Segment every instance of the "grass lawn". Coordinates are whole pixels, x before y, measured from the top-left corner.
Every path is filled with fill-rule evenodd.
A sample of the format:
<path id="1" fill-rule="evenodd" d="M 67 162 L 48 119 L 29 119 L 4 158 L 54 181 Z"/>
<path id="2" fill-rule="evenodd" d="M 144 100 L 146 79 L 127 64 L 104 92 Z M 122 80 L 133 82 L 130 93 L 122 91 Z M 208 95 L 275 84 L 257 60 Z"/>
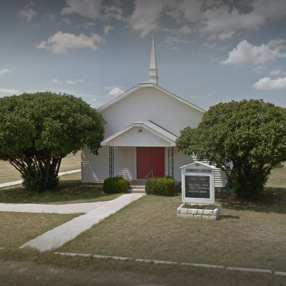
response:
<path id="1" fill-rule="evenodd" d="M 0 189 L 0 202 L 5 203 L 32 203 L 57 204 L 76 203 L 91 202 L 102 201 L 106 201 L 111 200 L 121 195 L 122 194 L 102 194 L 102 189 L 94 187 L 88 187 L 82 186 L 80 180 L 81 176 L 80 172 L 75 174 L 67 175 L 60 177 L 59 187 L 56 191 L 52 192 L 48 192 L 40 193 L 36 192 L 26 191 L 24 189 L 21 185 L 9 187 L 4 189 Z"/>
<path id="2" fill-rule="evenodd" d="M 0 212 L 0 220 L 1 224 L 0 231 L 0 247 L 4 247 L 8 249 L 15 249 L 19 247 L 26 242 L 38 236 L 43 233 L 60 225 L 79 215 L 72 214 L 72 215 L 45 214 L 18 213 Z"/>
<path id="3" fill-rule="evenodd" d="M 222 205 L 222 217 L 220 221 L 193 220 L 176 217 L 176 209 L 181 203 L 181 196 L 171 197 L 146 196 L 128 206 L 100 223 L 57 250 L 63 252 L 97 254 L 182 262 L 203 263 L 237 267 L 260 268 L 286 272 L 286 165 L 282 164 L 273 170 L 268 182 L 261 202 L 252 202 L 240 200 L 234 195 L 217 194 L 217 202 Z M 1 243 L 9 249 L 0 250 L 0 285 L 45 285 L 164 285 L 168 286 L 175 285 L 244 285 L 258 286 L 269 285 L 286 286 L 286 277 L 260 273 L 252 273 L 171 265 L 157 265 L 149 263 L 139 263 L 132 261 L 118 261 L 78 257 L 67 257 L 55 255 L 51 252 L 41 253 L 27 249 L 17 250 L 19 236 L 30 235 L 30 225 L 38 225 L 37 220 L 31 221 L 21 231 L 21 224 L 28 220 L 23 214 L 14 214 L 24 218 L 18 224 L 11 221 L 10 230 L 7 222 L 2 236 L 16 237 L 15 242 L 9 245 L 8 239 Z M 78 181 L 76 175 L 72 179 L 67 177 L 61 181 L 62 189 L 78 190 Z M 12 226 L 19 226 L 19 230 L 12 234 Z M 9 221 L 9 217 L 0 217 L 2 230 L 2 221 Z"/>
<path id="4" fill-rule="evenodd" d="M 276 168 L 271 175 L 282 179 L 271 187 L 271 177 L 261 203 L 238 200 L 235 195 L 229 195 L 217 194 L 217 202 L 222 205 L 222 217 L 220 221 L 197 220 L 190 220 L 176 217 L 176 208 L 181 204 L 181 196 L 172 197 L 146 196 L 130 205 L 116 214 L 103 221 L 64 246 L 58 251 L 69 252 L 90 253 L 95 254 L 121 256 L 181 262 L 216 264 L 225 266 L 269 269 L 279 271 L 286 271 L 286 175 L 286 168 L 284 163 L 283 168 Z"/>
<path id="5" fill-rule="evenodd" d="M 0 184 L 13 181 L 17 181 L 22 179 L 20 174 L 10 163 L 6 161 L 0 160 Z M 79 152 L 74 155 L 71 154 L 66 157 L 62 160 L 62 163 L 60 168 L 60 172 L 79 169 L 81 168 L 81 153 Z"/>
<path id="6" fill-rule="evenodd" d="M 189 267 L 185 267 L 128 262 L 120 262 L 108 260 L 100 260 L 87 258 L 69 257 L 61 257 L 50 254 L 41 254 L 29 252 L 29 261 L 26 257 L 28 252 L 22 252 L 17 260 L 10 260 L 0 264 L 0 280 L 3 285 L 27 285 L 31 286 L 46 285 L 77 285 L 122 286 L 162 286 L 193 285 L 236 286 L 262 286 L 266 285 L 277 286 L 286 286 L 285 277 L 272 276 L 268 274 L 246 273 L 241 272 L 220 270 Z M 6 256 L 5 252 L 2 256 Z"/>

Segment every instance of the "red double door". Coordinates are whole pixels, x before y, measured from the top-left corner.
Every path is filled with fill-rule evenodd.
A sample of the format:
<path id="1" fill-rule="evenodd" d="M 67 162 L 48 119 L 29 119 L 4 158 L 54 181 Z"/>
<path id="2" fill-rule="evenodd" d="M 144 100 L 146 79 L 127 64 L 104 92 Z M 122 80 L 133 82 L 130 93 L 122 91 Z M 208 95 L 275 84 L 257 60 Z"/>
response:
<path id="1" fill-rule="evenodd" d="M 164 177 L 165 175 L 165 148 L 163 147 L 137 147 L 137 179 L 145 179 L 151 170 L 153 170 L 153 176 L 156 177 Z"/>

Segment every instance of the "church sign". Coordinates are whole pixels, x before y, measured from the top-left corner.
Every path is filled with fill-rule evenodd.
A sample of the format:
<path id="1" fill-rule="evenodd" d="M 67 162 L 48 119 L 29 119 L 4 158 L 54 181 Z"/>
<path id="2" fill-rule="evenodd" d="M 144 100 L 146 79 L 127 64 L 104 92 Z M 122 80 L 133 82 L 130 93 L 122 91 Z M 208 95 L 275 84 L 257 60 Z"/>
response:
<path id="1" fill-rule="evenodd" d="M 205 204 L 214 204 L 215 200 L 214 174 L 215 168 L 206 164 L 199 162 L 181 167 L 182 185 L 182 203 Z"/>

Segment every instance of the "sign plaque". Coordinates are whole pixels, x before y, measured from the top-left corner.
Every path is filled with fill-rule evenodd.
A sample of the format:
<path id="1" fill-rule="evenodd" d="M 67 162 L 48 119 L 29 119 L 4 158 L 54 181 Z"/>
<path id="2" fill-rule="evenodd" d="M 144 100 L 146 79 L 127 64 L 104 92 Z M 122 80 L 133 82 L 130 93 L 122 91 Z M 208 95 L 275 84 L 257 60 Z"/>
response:
<path id="1" fill-rule="evenodd" d="M 203 163 L 198 162 L 192 164 L 181 167 L 182 183 L 182 200 L 184 203 L 205 204 L 214 204 L 215 199 L 214 176 L 214 167 Z"/>

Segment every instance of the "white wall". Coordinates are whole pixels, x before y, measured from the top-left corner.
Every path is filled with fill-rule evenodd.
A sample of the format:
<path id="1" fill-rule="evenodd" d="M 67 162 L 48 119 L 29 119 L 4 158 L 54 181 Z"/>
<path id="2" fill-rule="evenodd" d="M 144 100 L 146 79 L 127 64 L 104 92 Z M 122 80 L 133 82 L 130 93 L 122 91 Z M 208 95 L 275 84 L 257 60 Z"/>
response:
<path id="1" fill-rule="evenodd" d="M 136 148 L 134 147 L 114 147 L 114 176 L 121 176 L 126 179 L 131 180 L 136 179 Z"/>
<path id="2" fill-rule="evenodd" d="M 105 126 L 105 139 L 115 133 L 120 131 L 136 121 L 151 121 L 179 137 L 181 129 L 188 126 L 195 127 L 199 124 L 203 115 L 202 112 L 188 105 L 153 87 L 145 86 L 113 105 L 105 109 L 101 112 L 107 123 Z M 102 181 L 109 176 L 109 150 L 108 146 L 104 146 L 99 151 L 99 156 L 95 156 L 85 149 L 83 150 L 82 169 L 82 182 L 89 183 Z M 129 179 L 135 179 L 137 175 L 136 172 L 136 152 L 135 148 L 114 148 L 115 152 L 114 161 L 114 175 L 121 175 Z M 180 167 L 186 164 L 193 163 L 192 158 L 179 153 L 174 149 L 174 174 L 176 180 L 180 180 Z M 150 139 L 148 144 L 143 146 L 166 146 L 166 141 L 159 138 L 154 139 L 153 134 L 149 134 L 144 130 L 141 135 L 145 135 Z M 117 144 L 128 146 L 132 144 L 124 141 L 124 134 L 121 138 L 115 139 Z M 165 155 L 165 166 L 166 175 L 168 175 L 168 154 L 166 150 Z M 138 136 L 132 140 L 138 145 Z M 127 132 L 133 132 L 137 135 L 140 134 L 132 129 Z"/>
<path id="3" fill-rule="evenodd" d="M 88 148 L 84 148 L 82 151 L 82 163 L 81 161 L 82 169 L 82 183 L 97 183 L 102 182 L 105 178 L 109 177 L 109 147 L 103 147 L 99 149 L 99 155 L 97 156 L 92 154 Z"/>
<path id="4" fill-rule="evenodd" d="M 193 163 L 194 161 L 192 156 L 188 156 L 183 154 L 179 152 L 178 152 L 177 148 L 174 148 L 174 177 L 175 181 L 181 181 L 181 171 L 180 167 L 184 166 L 185 165 Z"/>
<path id="5" fill-rule="evenodd" d="M 151 132 L 141 127 L 134 127 L 117 137 L 112 140 L 111 140 L 107 143 L 112 146 L 132 146 L 151 147 L 159 147 L 170 146 L 171 144 L 165 140 L 164 140 Z M 141 132 L 137 131 L 141 130 Z"/>
<path id="6" fill-rule="evenodd" d="M 178 136 L 180 135 L 180 130 L 188 126 L 196 127 L 201 120 L 203 113 L 159 90 L 153 87 L 143 87 L 132 94 L 113 105 L 102 111 L 102 114 L 107 122 L 105 126 L 106 131 L 105 134 L 105 138 L 123 129 L 130 124 L 139 121 L 145 121 L 150 120 L 174 134 Z"/>

